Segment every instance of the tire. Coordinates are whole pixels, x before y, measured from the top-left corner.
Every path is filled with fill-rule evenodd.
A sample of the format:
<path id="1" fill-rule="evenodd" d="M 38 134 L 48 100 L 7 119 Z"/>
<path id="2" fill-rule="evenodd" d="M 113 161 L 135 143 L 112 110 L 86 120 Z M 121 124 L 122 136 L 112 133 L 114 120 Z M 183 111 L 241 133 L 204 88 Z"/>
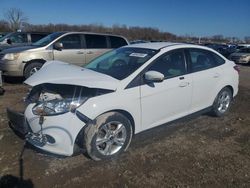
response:
<path id="1" fill-rule="evenodd" d="M 43 63 L 38 62 L 34 62 L 26 66 L 25 70 L 24 71 L 24 75 L 25 79 L 29 78 L 29 77 L 40 69 L 43 65 Z"/>
<path id="2" fill-rule="evenodd" d="M 213 116 L 220 117 L 227 113 L 231 105 L 232 99 L 232 91 L 227 87 L 225 87 L 219 92 L 213 104 L 212 108 L 211 113 Z"/>
<path id="3" fill-rule="evenodd" d="M 109 112 L 104 114 L 97 117 L 95 123 L 87 125 L 84 131 L 84 140 L 85 146 L 87 153 L 92 159 L 97 161 L 99 160 L 110 159 L 114 158 L 127 149 L 131 141 L 133 132 L 131 122 L 123 114 L 116 112 Z"/>

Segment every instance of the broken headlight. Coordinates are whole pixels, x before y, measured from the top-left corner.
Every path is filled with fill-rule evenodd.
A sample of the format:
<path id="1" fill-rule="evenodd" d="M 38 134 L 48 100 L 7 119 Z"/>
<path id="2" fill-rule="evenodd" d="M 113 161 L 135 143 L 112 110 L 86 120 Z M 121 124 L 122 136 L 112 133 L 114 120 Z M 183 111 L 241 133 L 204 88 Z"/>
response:
<path id="1" fill-rule="evenodd" d="M 33 113 L 36 115 L 56 115 L 64 113 L 71 111 L 74 112 L 77 107 L 78 107 L 84 102 L 85 98 L 79 100 L 65 99 L 56 99 L 48 101 L 46 101 L 36 104 L 33 108 Z"/>
<path id="2" fill-rule="evenodd" d="M 32 110 L 35 115 L 45 116 L 62 114 L 68 112 L 74 112 L 76 109 L 90 98 L 96 96 L 102 95 L 107 93 L 114 92 L 110 90 L 91 88 L 87 88 L 89 87 L 71 85 L 57 84 L 46 84 L 48 83 L 34 86 L 27 96 L 26 101 L 27 105 L 36 103 L 35 104 Z"/>

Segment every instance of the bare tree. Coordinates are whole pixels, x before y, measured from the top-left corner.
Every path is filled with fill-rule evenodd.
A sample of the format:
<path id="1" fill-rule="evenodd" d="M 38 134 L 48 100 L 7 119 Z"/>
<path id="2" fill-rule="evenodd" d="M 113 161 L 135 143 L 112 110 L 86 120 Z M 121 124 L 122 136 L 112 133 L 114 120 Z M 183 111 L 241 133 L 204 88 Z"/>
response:
<path id="1" fill-rule="evenodd" d="M 21 29 L 23 23 L 24 23 L 29 19 L 27 19 L 22 11 L 23 10 L 21 10 L 17 8 L 10 8 L 10 9 L 6 11 L 4 17 L 5 15 L 6 20 L 9 22 L 10 28 L 13 31 L 18 31 L 16 30 Z"/>

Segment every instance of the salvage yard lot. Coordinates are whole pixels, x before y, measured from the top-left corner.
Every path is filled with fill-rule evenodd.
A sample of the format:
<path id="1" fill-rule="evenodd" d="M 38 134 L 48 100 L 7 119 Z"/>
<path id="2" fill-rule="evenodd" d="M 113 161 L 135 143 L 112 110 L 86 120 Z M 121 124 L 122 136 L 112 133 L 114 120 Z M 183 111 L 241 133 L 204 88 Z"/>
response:
<path id="1" fill-rule="evenodd" d="M 215 118 L 205 115 L 183 121 L 166 126 L 162 126 L 135 136 L 127 152 L 123 154 L 116 160 L 95 162 L 83 155 L 63 158 L 45 154 L 30 148 L 25 149 L 23 157 L 23 183 L 27 186 L 33 185 L 36 187 L 107 187 L 192 187 L 204 186 L 209 187 L 250 187 L 250 66 L 241 66 L 239 92 L 229 113 L 225 116 L 221 118 Z M 22 84 L 11 81 L 13 83 L 5 83 L 6 92 L 4 96 L 0 96 L 0 176 L 12 178 L 20 178 L 20 164 L 19 157 L 24 141 L 15 135 L 9 127 L 5 111 L 6 107 L 17 108 L 21 109 L 21 103 L 26 91 Z"/>

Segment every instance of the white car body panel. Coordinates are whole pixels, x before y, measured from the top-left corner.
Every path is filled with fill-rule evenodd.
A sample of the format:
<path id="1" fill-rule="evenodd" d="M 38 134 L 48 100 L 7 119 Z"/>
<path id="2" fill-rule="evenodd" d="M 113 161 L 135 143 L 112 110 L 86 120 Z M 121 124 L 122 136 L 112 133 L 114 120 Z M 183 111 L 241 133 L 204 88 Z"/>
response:
<path id="1" fill-rule="evenodd" d="M 51 116 L 46 116 L 42 125 L 43 129 L 42 133 L 45 134 L 49 135 L 54 137 L 56 141 L 54 144 L 46 143 L 46 145 L 42 147 L 36 146 L 37 147 L 52 153 L 62 155 L 69 156 L 73 154 L 73 152 L 75 140 L 77 136 L 80 131 L 85 125 L 85 123 L 80 120 L 74 113 L 69 112 L 61 115 Z M 32 109 L 34 106 L 34 104 L 30 104 L 25 111 L 25 116 L 30 127 L 34 133 L 41 133 L 41 127 L 39 124 L 39 116 L 37 116 L 32 113 Z"/>
<path id="2" fill-rule="evenodd" d="M 215 96 L 218 94 L 217 87 L 221 85 L 221 81 L 223 73 L 223 69 L 219 66 L 219 67 L 212 68 L 207 70 L 196 72 L 191 74 L 193 78 L 193 86 L 192 103 L 191 107 L 192 111 L 197 111 L 201 109 L 205 108 L 212 105 L 215 98 Z M 220 90 L 222 89 L 221 87 Z"/>
<path id="3" fill-rule="evenodd" d="M 138 87 L 136 87 L 134 88 L 127 89 L 122 92 L 114 92 L 107 95 L 103 95 L 88 99 L 84 104 L 78 108 L 78 112 L 79 111 L 85 114 L 84 115 L 93 120 L 94 119 L 101 114 L 105 112 L 112 111 L 116 111 L 121 110 L 127 112 L 133 117 L 135 125 L 135 133 L 139 133 L 142 129 L 141 124 L 141 114 L 140 95 L 140 91 Z M 112 101 L 109 100 L 112 99 Z"/>
<path id="4" fill-rule="evenodd" d="M 190 75 L 185 75 L 185 79 L 181 80 L 177 77 L 171 79 L 167 79 L 160 83 L 155 83 L 151 85 L 146 84 L 141 86 L 141 94 L 142 116 L 142 121 L 143 129 L 148 129 L 183 116 L 187 115 L 190 107 L 192 94 L 192 79 Z"/>
<path id="5" fill-rule="evenodd" d="M 144 44 L 129 45 L 128 47 L 148 48 L 157 50 L 161 50 L 158 53 L 125 79 L 120 81 L 104 74 L 65 63 L 61 62 L 46 63 L 43 68 L 26 80 L 25 83 L 29 85 L 34 86 L 45 83 L 62 84 L 76 85 L 85 87 L 112 90 L 110 93 L 90 98 L 75 110 L 78 111 L 91 120 L 93 120 L 101 114 L 111 111 L 122 111 L 130 114 L 133 119 L 135 127 L 134 133 L 138 133 L 145 130 L 196 112 L 212 105 L 215 98 L 219 91 L 226 86 L 231 86 L 233 89 L 233 97 L 238 93 L 238 73 L 233 69 L 234 63 L 226 59 L 212 49 L 200 46 L 198 48 L 214 52 L 227 62 L 220 66 L 206 70 L 183 75 L 184 79 L 177 77 L 167 79 L 160 83 L 153 83 L 154 86 L 147 84 L 130 88 L 126 88 L 131 81 L 155 59 L 168 51 L 181 48 L 197 48 L 196 45 L 168 43 L 146 43 Z M 43 126 L 43 132 L 56 138 L 56 144 L 47 144 L 40 149 L 55 153 L 69 156 L 73 154 L 73 150 L 76 137 L 80 131 L 86 124 L 82 121 L 72 111 L 64 114 L 52 116 L 46 116 Z M 25 111 L 25 116 L 33 132 L 39 132 L 40 128 L 38 116 L 34 115 L 32 111 L 34 104 L 30 104 Z"/>

